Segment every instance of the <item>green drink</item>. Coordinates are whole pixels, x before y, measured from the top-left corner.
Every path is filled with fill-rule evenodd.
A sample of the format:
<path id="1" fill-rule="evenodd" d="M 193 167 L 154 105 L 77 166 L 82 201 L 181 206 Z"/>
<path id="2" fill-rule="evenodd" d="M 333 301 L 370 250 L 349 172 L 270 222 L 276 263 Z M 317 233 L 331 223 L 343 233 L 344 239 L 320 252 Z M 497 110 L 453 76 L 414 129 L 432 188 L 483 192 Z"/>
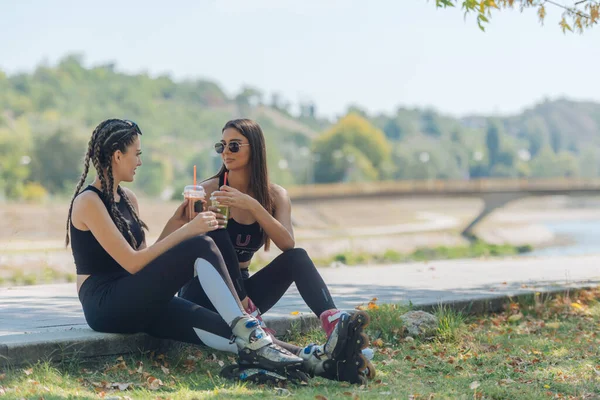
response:
<path id="1" fill-rule="evenodd" d="M 217 208 L 219 213 L 223 214 L 225 217 L 225 222 L 224 226 L 226 229 L 228 221 L 229 217 L 229 206 L 223 205 L 222 205 L 213 197 L 211 197 L 211 206 L 215 207 Z"/>

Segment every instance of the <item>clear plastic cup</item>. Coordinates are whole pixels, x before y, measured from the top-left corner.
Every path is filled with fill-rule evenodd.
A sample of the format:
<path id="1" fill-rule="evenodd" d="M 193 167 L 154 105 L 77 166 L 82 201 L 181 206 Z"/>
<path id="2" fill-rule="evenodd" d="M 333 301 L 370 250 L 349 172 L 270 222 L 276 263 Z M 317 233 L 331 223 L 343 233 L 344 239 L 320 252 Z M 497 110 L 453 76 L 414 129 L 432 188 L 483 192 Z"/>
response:
<path id="1" fill-rule="evenodd" d="M 216 207 L 219 211 L 219 213 L 223 214 L 225 217 L 225 221 L 224 226 L 226 229 L 228 221 L 229 217 L 229 206 L 223 205 L 222 205 L 217 201 L 215 197 L 210 197 L 211 206 Z"/>
<path id="2" fill-rule="evenodd" d="M 190 204 L 188 207 L 188 219 L 191 220 L 194 212 L 199 213 L 204 211 L 203 200 L 204 202 L 206 194 L 203 187 L 199 185 L 189 185 L 185 187 L 183 193 L 184 198 L 188 200 Z"/>

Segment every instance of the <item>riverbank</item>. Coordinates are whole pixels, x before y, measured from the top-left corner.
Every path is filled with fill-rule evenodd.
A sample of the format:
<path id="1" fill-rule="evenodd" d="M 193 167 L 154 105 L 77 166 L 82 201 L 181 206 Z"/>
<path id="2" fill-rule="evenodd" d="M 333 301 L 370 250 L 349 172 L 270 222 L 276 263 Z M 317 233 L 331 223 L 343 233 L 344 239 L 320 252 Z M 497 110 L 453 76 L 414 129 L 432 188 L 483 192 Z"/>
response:
<path id="1" fill-rule="evenodd" d="M 310 206 L 300 205 L 294 208 L 296 245 L 306 249 L 313 259 L 322 265 L 329 265 L 334 261 L 351 263 L 366 260 L 375 263 L 393 261 L 453 258 L 457 255 L 468 257 L 469 253 L 464 250 L 470 245 L 458 232 L 477 215 L 482 203 L 474 199 L 388 199 L 372 204 L 367 208 L 364 203 L 356 200 L 346 200 Z M 33 284 L 72 281 L 75 270 L 70 250 L 64 248 L 64 207 L 59 204 L 45 206 L 4 204 L 0 211 L 0 284 Z M 597 237 L 600 232 L 600 201 L 595 198 L 577 199 L 560 197 L 523 199 L 496 211 L 481 223 L 476 232 L 480 239 L 489 245 L 530 246 L 534 248 L 532 255 L 551 250 L 558 254 L 572 247 L 586 235 Z M 167 204 L 150 201 L 142 210 L 142 216 L 150 227 L 148 242 L 153 243 L 176 204 Z M 568 231 L 556 233 L 550 224 L 567 222 L 587 224 L 597 220 L 598 232 L 580 232 L 579 237 Z M 274 248 L 269 252 L 260 251 L 255 258 L 256 267 L 263 265 L 280 253 Z M 519 254 L 519 252 L 490 250 L 497 255 Z M 586 243 L 586 251 L 590 254 L 596 251 L 593 243 Z"/>

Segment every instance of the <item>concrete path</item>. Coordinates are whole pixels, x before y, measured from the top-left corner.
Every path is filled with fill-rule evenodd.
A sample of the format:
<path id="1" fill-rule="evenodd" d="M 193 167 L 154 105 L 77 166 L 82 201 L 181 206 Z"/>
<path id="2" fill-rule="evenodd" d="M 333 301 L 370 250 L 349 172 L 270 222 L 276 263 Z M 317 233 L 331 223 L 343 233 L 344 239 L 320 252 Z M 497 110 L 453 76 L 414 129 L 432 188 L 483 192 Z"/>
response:
<path id="1" fill-rule="evenodd" d="M 503 259 L 483 259 L 440 261 L 380 266 L 335 267 L 319 269 L 339 308 L 350 310 L 361 304 L 366 304 L 374 297 L 378 297 L 378 303 L 412 303 L 419 306 L 443 303 L 462 303 L 541 291 L 554 291 L 572 287 L 585 287 L 600 284 L 600 254 L 590 256 L 540 258 L 526 257 Z M 16 355 L 18 351 L 24 354 L 20 360 L 35 359 L 37 353 L 33 352 L 26 357 L 26 350 L 53 342 L 60 342 L 60 348 L 76 343 L 109 338 L 117 342 L 127 335 L 109 335 L 92 332 L 85 322 L 73 283 L 52 285 L 0 288 L 0 364 L 3 357 L 17 363 Z M 284 298 L 265 315 L 268 325 L 284 330 L 290 327 L 290 321 L 298 320 L 314 324 L 314 318 L 293 285 Z M 104 350 L 88 350 L 87 355 L 101 354 L 120 349 Z M 140 346 L 139 339 L 130 345 Z M 292 317 L 292 312 L 300 312 L 299 316 Z"/>

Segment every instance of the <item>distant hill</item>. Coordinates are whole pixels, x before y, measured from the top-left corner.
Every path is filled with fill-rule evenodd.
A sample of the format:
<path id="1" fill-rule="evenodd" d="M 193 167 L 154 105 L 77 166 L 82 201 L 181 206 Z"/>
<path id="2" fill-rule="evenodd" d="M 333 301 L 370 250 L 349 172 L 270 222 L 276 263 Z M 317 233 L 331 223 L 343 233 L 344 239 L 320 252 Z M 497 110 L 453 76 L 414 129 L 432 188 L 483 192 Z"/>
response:
<path id="1" fill-rule="evenodd" d="M 146 167 L 136 184 L 149 194 L 156 195 L 168 188 L 174 190 L 190 180 L 193 165 L 198 165 L 200 176 L 211 176 L 221 163 L 211 146 L 219 139 L 222 126 L 227 120 L 243 116 L 255 119 L 261 124 L 267 139 L 270 169 L 273 180 L 286 185 L 312 183 L 315 179 L 310 152 L 315 139 L 337 122 L 318 117 L 318 103 L 299 104 L 300 115 L 289 113 L 290 104 L 273 93 L 267 102 L 265 93 L 256 88 L 244 87 L 233 97 L 227 95 L 219 85 L 209 80 L 173 81 L 169 76 L 151 77 L 145 74 L 126 74 L 118 71 L 113 63 L 85 68 L 79 55 L 69 55 L 53 66 L 40 65 L 31 73 L 7 75 L 0 71 L 0 191 L 11 197 L 23 189 L 22 182 L 36 182 L 53 192 L 69 192 L 80 172 L 81 155 L 95 124 L 109 117 L 122 117 L 137 121 L 142 128 Z M 392 164 L 384 167 L 379 179 L 464 178 L 479 176 L 541 176 L 545 174 L 597 176 L 600 169 L 600 103 L 561 100 L 541 102 L 516 115 L 506 117 L 470 116 L 458 119 L 446 116 L 437 110 L 400 108 L 393 114 L 370 115 L 355 106 L 348 111 L 360 114 L 384 133 L 392 150 Z M 493 124 L 497 128 L 498 149 L 490 149 L 489 129 Z M 352 173 L 346 179 L 364 179 L 364 175 Z M 50 167 L 56 158 L 63 164 Z M 561 165 L 557 170 L 547 165 Z"/>

